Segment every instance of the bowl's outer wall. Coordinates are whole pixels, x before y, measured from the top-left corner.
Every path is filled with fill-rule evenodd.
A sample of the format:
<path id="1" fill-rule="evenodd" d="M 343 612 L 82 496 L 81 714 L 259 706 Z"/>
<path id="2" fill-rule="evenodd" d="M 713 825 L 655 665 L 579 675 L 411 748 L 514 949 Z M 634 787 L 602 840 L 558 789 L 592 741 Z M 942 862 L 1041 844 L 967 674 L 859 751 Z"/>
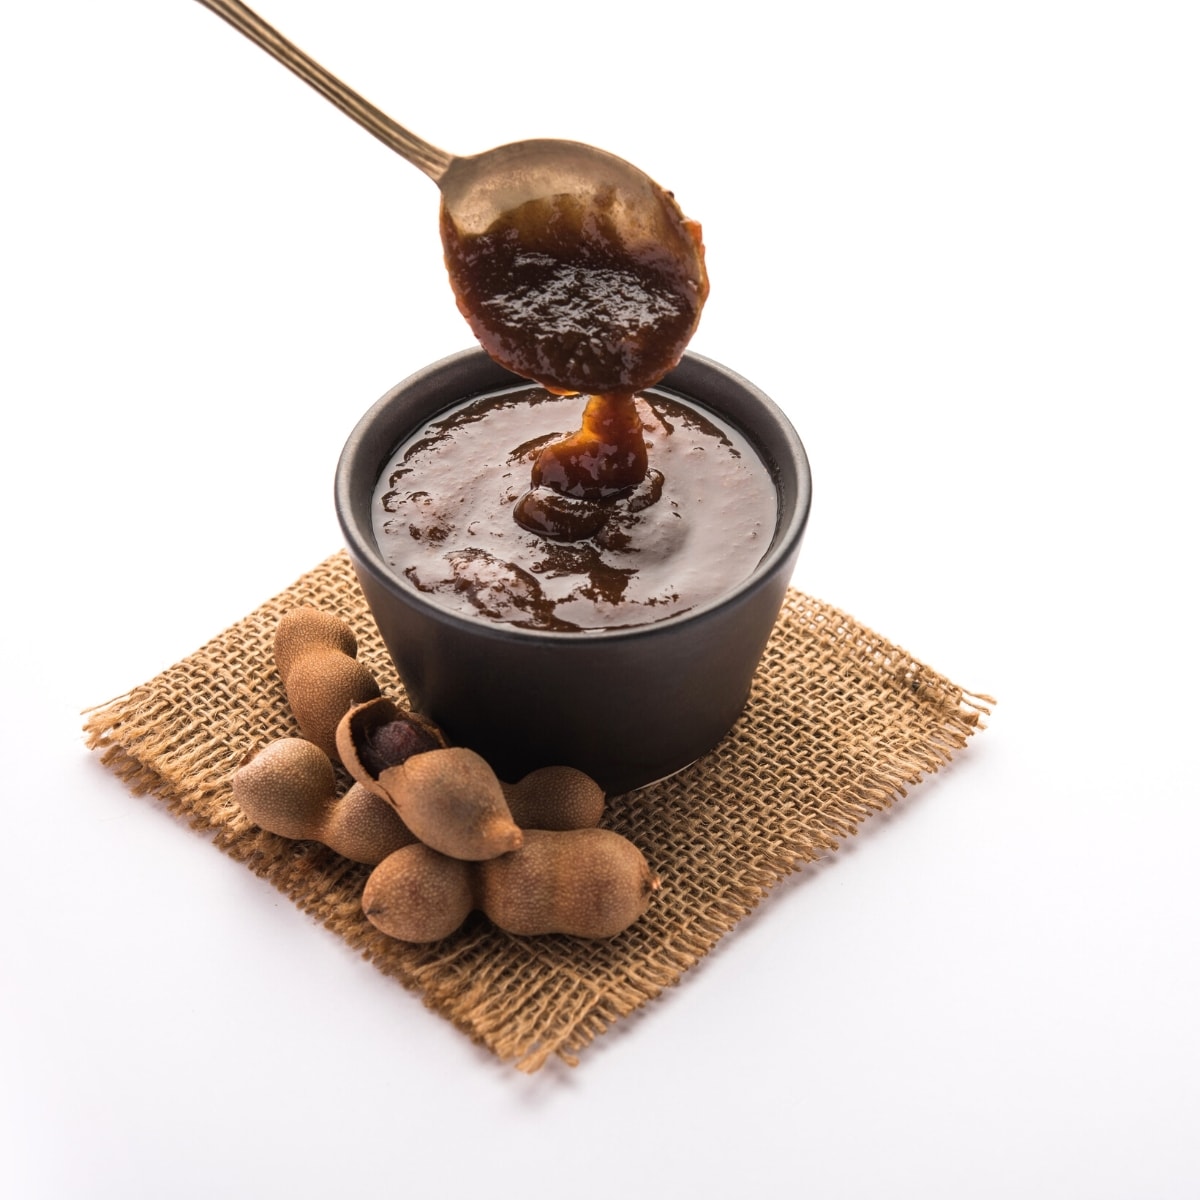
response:
<path id="1" fill-rule="evenodd" d="M 595 777 L 610 795 L 629 790 L 674 772 L 714 747 L 738 718 L 791 577 L 810 503 L 811 483 L 802 445 L 784 416 L 751 385 L 719 365 L 689 354 L 662 386 L 703 404 L 735 423 L 754 443 L 775 475 L 781 499 L 776 541 L 749 583 L 714 605 L 687 616 L 619 631 L 572 634 L 539 633 L 455 615 L 434 605 L 384 563 L 374 540 L 371 507 L 377 479 L 400 441 L 432 416 L 460 400 L 523 381 L 494 364 L 482 351 L 471 350 L 426 368 L 393 389 L 370 410 L 350 436 L 338 467 L 334 497 L 349 552 L 366 599 L 413 706 L 439 724 L 453 743 L 477 749 L 504 780 L 513 781 L 539 766 L 572 765 Z"/>

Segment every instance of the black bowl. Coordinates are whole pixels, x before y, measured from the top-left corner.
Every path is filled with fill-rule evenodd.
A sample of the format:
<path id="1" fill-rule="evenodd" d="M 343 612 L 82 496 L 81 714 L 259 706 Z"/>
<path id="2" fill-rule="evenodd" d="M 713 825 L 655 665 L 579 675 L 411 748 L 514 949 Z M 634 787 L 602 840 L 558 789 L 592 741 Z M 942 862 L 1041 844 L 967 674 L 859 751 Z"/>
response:
<path id="1" fill-rule="evenodd" d="M 791 577 L 811 504 L 811 478 L 805 450 L 785 415 L 758 389 L 723 366 L 689 352 L 659 387 L 699 404 L 736 426 L 758 450 L 777 485 L 779 509 L 776 534 L 753 575 L 714 601 L 657 622 L 615 630 L 543 632 L 457 615 L 437 606 L 386 563 L 375 542 L 371 510 L 377 480 L 399 444 L 438 413 L 465 399 L 524 382 L 473 348 L 419 370 L 382 397 L 353 429 L 340 458 L 335 479 L 335 504 L 349 554 L 369 606 L 414 708 L 440 725 L 453 743 L 474 748 L 509 782 L 540 766 L 563 763 L 585 770 L 611 794 L 634 789 L 676 772 L 715 747 L 738 718 Z"/>

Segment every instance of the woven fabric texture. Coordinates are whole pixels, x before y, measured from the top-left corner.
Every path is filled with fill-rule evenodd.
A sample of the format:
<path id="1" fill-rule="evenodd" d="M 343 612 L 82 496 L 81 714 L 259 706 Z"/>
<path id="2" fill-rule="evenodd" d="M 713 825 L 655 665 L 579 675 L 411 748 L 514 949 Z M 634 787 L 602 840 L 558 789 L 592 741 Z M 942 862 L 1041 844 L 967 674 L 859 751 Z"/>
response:
<path id="1" fill-rule="evenodd" d="M 667 781 L 610 801 L 604 823 L 637 843 L 662 881 L 647 914 L 619 937 L 602 942 L 559 936 L 520 938 L 505 934 L 475 913 L 457 934 L 433 945 L 411 946 L 383 936 L 361 915 L 360 896 L 370 868 L 348 862 L 318 843 L 289 841 L 263 832 L 246 819 L 231 796 L 231 776 L 249 750 L 276 737 L 298 735 L 275 670 L 271 647 L 277 622 L 289 608 L 308 603 L 347 620 L 359 640 L 359 658 L 376 673 L 386 694 L 402 704 L 405 698 L 345 555 L 339 552 L 181 662 L 118 699 L 87 714 L 87 741 L 136 794 L 152 794 L 360 952 L 378 968 L 421 994 L 426 1004 L 503 1059 L 532 1072 L 554 1055 L 573 1065 L 591 1040 L 673 984 L 746 916 L 781 878 L 834 849 L 864 821 L 949 760 L 981 725 L 990 698 L 969 694 L 846 615 L 794 590 L 788 594 L 741 720 L 710 755 Z"/>

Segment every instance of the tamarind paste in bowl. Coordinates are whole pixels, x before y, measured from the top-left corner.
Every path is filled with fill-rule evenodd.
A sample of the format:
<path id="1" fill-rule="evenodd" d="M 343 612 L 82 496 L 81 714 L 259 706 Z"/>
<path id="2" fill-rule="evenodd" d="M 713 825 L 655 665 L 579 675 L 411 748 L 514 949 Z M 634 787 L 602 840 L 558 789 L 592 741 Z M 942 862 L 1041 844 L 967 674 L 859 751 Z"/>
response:
<path id="1" fill-rule="evenodd" d="M 468 399 L 415 431 L 380 475 L 373 508 L 374 537 L 388 565 L 436 604 L 462 616 L 505 622 L 523 628 L 558 632 L 625 628 L 678 615 L 716 598 L 750 575 L 772 542 L 777 518 L 776 488 L 770 473 L 744 434 L 709 411 L 662 389 L 646 389 L 634 402 L 648 461 L 639 484 L 591 499 L 531 486 L 531 475 L 545 448 L 565 438 L 578 423 L 581 400 L 527 384 Z"/>
<path id="2" fill-rule="evenodd" d="M 561 397 L 508 371 L 476 348 L 425 367 L 387 393 L 360 420 L 344 447 L 335 476 L 335 504 L 351 561 L 412 706 L 442 727 L 451 742 L 476 749 L 508 781 L 544 765 L 566 764 L 587 772 L 611 794 L 646 785 L 684 767 L 716 746 L 738 718 L 791 578 L 811 503 L 811 477 L 802 443 L 786 417 L 768 397 L 736 373 L 690 352 L 659 383 L 629 398 L 646 458 L 632 462 L 636 483 L 613 486 L 591 469 L 590 437 L 608 416 L 590 409 L 578 434 L 581 397 Z"/>

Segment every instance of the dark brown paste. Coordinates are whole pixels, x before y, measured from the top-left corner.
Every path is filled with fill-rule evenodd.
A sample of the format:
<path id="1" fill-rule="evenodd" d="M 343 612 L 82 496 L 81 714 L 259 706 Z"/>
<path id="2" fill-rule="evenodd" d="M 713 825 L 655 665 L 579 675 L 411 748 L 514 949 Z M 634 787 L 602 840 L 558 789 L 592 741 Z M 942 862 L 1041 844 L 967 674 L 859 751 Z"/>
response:
<path id="1" fill-rule="evenodd" d="M 441 228 L 447 266 L 460 310 L 488 355 L 517 374 L 555 391 L 630 395 L 659 381 L 679 360 L 696 327 L 709 288 L 702 261 L 657 244 L 627 245 L 612 214 L 601 206 L 585 206 L 571 195 L 529 201 L 504 215 L 482 234 L 463 235 L 443 209 Z M 681 238 L 700 246 L 699 226 L 680 217 Z"/>
<path id="2" fill-rule="evenodd" d="M 431 422 L 400 447 L 379 478 L 372 519 L 379 548 L 390 565 L 436 603 L 454 612 L 539 630 L 615 629 L 661 620 L 713 600 L 748 577 L 768 549 L 776 526 L 776 489 L 767 468 L 743 435 L 702 408 L 659 389 L 650 389 L 631 401 L 649 462 L 637 485 L 600 496 L 565 495 L 544 484 L 530 488 L 531 473 L 546 447 L 564 439 L 578 422 L 579 398 L 556 396 L 537 386 L 522 386 L 466 401 Z M 517 504 L 540 509 L 537 522 L 548 532 L 531 532 L 512 518 Z"/>

